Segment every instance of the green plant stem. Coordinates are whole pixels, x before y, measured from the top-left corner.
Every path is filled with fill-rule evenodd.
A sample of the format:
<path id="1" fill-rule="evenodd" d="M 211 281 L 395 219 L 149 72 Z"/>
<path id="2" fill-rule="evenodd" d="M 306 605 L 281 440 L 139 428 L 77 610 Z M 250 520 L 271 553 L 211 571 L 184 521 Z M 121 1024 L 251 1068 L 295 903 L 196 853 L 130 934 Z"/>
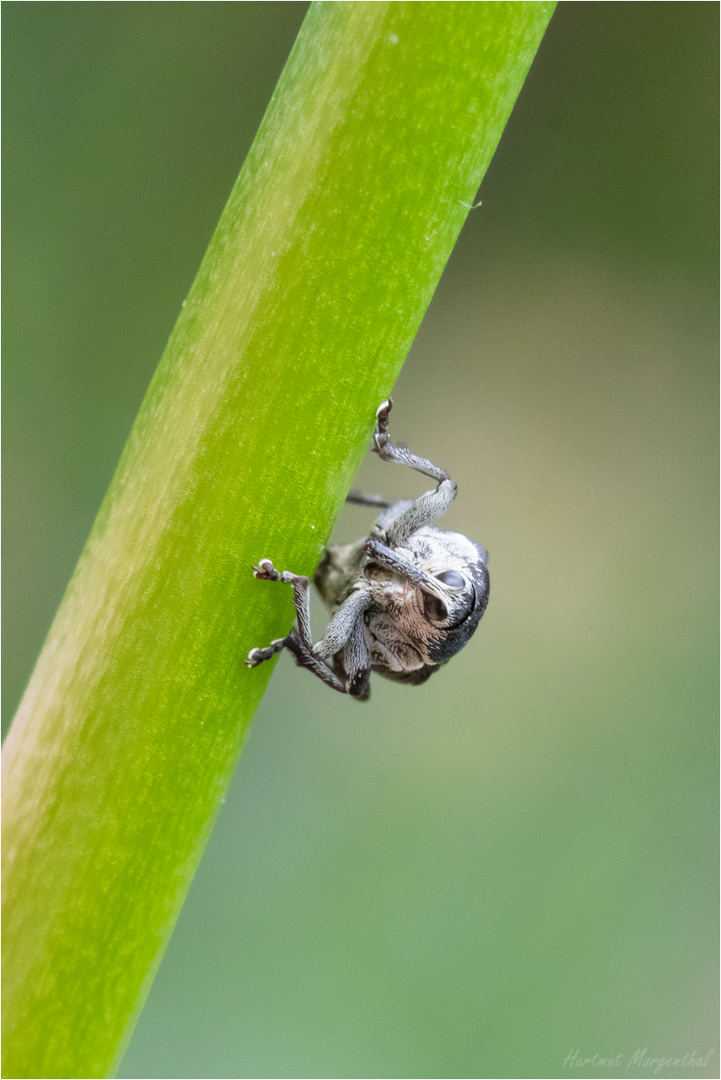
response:
<path id="1" fill-rule="evenodd" d="M 249 648 L 287 633 L 292 620 L 290 591 L 262 587 L 250 576 L 250 563 L 268 555 L 282 568 L 312 573 L 372 431 L 375 407 L 389 392 L 428 305 L 552 12 L 552 3 L 314 3 L 155 375 L 102 508 L 37 665 L 6 745 L 4 795 L 5 1077 L 96 1077 L 112 1071 L 147 992 L 191 880 L 272 665 L 249 671 L 242 663 Z"/>

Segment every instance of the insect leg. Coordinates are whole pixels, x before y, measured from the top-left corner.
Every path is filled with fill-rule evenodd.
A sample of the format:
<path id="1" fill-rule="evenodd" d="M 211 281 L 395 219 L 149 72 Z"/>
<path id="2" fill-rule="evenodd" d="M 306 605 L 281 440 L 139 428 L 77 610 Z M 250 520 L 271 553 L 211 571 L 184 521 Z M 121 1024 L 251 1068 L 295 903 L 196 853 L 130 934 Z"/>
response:
<path id="1" fill-rule="evenodd" d="M 327 660 L 343 649 L 351 636 L 356 625 L 362 625 L 363 615 L 371 602 L 371 597 L 368 593 L 360 591 L 354 591 L 343 602 L 331 620 L 322 639 L 313 648 L 315 655 Z"/>
<path id="2" fill-rule="evenodd" d="M 247 666 L 254 667 L 267 660 L 281 651 L 285 647 L 287 638 L 274 639 L 269 646 L 264 648 L 254 648 L 249 651 L 248 656 L 245 662 Z"/>
<path id="3" fill-rule="evenodd" d="M 377 410 L 377 422 L 373 449 L 382 460 L 404 464 L 439 482 L 435 491 L 425 493 L 409 505 L 385 530 L 385 539 L 389 547 L 400 546 L 416 531 L 433 523 L 448 509 L 456 494 L 456 485 L 442 468 L 402 447 L 391 442 L 387 430 L 392 401 L 388 399 Z"/>
<path id="4" fill-rule="evenodd" d="M 363 549 L 371 561 L 378 564 L 396 574 L 406 578 L 411 583 L 418 586 L 429 586 L 433 591 L 434 587 L 434 581 L 411 560 L 375 538 L 372 537 L 365 541 Z"/>
<path id="5" fill-rule="evenodd" d="M 316 644 L 313 651 L 315 655 L 327 660 L 340 654 L 340 664 L 336 666 L 336 671 L 344 676 L 345 688 L 350 695 L 362 701 L 368 700 L 370 690 L 369 683 L 371 668 L 371 657 L 364 630 L 363 614 L 371 602 L 371 597 L 367 592 L 357 591 L 352 593 L 342 604 L 331 621 L 322 640 Z"/>
<path id="6" fill-rule="evenodd" d="M 256 666 L 285 648 L 292 653 L 298 665 L 309 669 L 327 685 L 342 693 L 347 692 L 345 686 L 327 666 L 314 655 L 310 625 L 309 580 L 306 576 L 277 571 L 270 559 L 262 559 L 257 567 L 253 567 L 254 576 L 262 580 L 277 581 L 294 586 L 293 599 L 297 617 L 298 633 L 292 632 L 285 638 L 273 641 L 270 646 L 264 649 L 251 649 L 245 662 L 250 667 Z"/>
<path id="7" fill-rule="evenodd" d="M 365 634 L 362 614 L 353 623 L 348 639 L 343 648 L 342 657 L 342 664 L 347 676 L 347 691 L 349 695 L 361 701 L 368 700 L 370 693 L 371 655 Z"/>
<path id="8" fill-rule="evenodd" d="M 304 642 L 292 632 L 285 640 L 285 646 L 293 655 L 297 665 L 309 670 L 331 688 L 341 693 L 349 693 L 343 683 L 326 664 L 317 657 L 313 653 Z"/>
<path id="9" fill-rule="evenodd" d="M 345 501 L 351 503 L 385 509 L 392 505 L 381 496 L 366 494 L 357 490 L 353 489 L 348 494 Z"/>
<path id="10" fill-rule="evenodd" d="M 310 623 L 309 588 L 309 580 L 306 576 L 294 574 L 288 571 L 278 572 L 270 559 L 261 559 L 258 566 L 253 566 L 253 575 L 260 580 L 276 581 L 292 585 L 294 591 L 293 600 L 296 611 L 299 632 L 301 640 L 310 648 L 312 648 L 312 641 Z"/>

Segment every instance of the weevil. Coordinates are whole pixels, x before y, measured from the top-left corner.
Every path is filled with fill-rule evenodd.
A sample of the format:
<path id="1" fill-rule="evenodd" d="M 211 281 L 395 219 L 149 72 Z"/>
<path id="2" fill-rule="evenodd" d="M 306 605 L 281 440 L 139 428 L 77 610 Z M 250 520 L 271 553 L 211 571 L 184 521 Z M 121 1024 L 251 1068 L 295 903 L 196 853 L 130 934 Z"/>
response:
<path id="1" fill-rule="evenodd" d="M 346 501 L 382 509 L 370 535 L 354 544 L 327 547 L 312 580 L 332 616 L 323 638 L 314 645 L 310 629 L 309 577 L 275 569 L 271 560 L 264 557 L 252 570 L 257 579 L 291 584 L 298 623 L 288 636 L 272 641 L 268 647 L 251 649 L 245 662 L 252 668 L 287 648 L 299 666 L 308 669 L 330 687 L 363 702 L 369 699 L 371 671 L 402 684 L 420 685 L 441 668 L 470 640 L 486 608 L 490 591 L 486 549 L 462 534 L 439 529 L 432 524 L 444 514 L 456 496 L 456 485 L 442 468 L 391 441 L 387 429 L 392 402 L 389 398 L 378 408 L 372 449 L 382 460 L 404 464 L 438 482 L 436 488 L 415 499 L 389 503 L 382 498 L 351 491 Z"/>

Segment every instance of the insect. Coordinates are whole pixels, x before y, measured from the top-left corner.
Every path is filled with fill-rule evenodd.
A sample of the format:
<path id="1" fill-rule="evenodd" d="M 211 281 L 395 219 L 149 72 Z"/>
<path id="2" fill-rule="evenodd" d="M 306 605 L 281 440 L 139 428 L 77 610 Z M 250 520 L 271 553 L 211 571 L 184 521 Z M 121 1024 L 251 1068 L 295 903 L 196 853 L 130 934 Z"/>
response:
<path id="1" fill-rule="evenodd" d="M 327 548 L 312 579 L 332 616 L 323 638 L 314 645 L 310 630 L 309 578 L 276 569 L 270 559 L 262 558 L 252 571 L 257 579 L 280 582 L 293 586 L 297 625 L 287 637 L 272 641 L 268 647 L 251 649 L 245 664 L 254 667 L 286 648 L 300 667 L 307 668 L 331 688 L 364 702 L 369 699 L 371 671 L 398 682 L 419 686 L 469 642 L 486 608 L 490 591 L 486 549 L 459 533 L 440 530 L 432 524 L 448 509 L 456 494 L 456 485 L 442 468 L 391 442 L 387 429 L 392 402 L 389 398 L 377 410 L 373 450 L 383 460 L 407 465 L 437 482 L 437 487 L 416 499 L 389 503 L 381 498 L 351 491 L 346 501 L 383 509 L 368 538 L 352 544 Z"/>

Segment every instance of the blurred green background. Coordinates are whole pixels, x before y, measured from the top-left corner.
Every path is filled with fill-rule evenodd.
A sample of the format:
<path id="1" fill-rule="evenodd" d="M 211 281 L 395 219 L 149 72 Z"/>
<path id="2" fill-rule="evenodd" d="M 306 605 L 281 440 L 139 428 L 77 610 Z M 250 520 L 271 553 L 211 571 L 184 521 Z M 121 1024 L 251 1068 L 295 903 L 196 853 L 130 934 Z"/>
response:
<path id="1" fill-rule="evenodd" d="M 395 391 L 394 434 L 450 470 L 461 492 L 446 521 L 487 545 L 493 582 L 490 608 L 472 644 L 429 685 L 415 689 L 377 681 L 367 706 L 340 699 L 282 657 L 255 723 L 234 783 L 120 1072 L 121 1077 L 462 1077 L 651 1076 L 656 1068 L 631 1058 L 696 1056 L 691 1064 L 661 1069 L 665 1076 L 718 1076 L 716 949 L 717 595 L 717 3 L 560 3 L 480 194 Z M 4 153 L 4 716 L 8 725 L 178 311 L 306 11 L 297 3 L 90 3 L 3 4 Z M 422 479 L 367 461 L 357 484 L 398 497 L 423 491 Z M 368 512 L 348 508 L 335 535 L 352 540 L 370 527 Z M 583 1064 L 596 1054 L 618 1064 Z"/>

